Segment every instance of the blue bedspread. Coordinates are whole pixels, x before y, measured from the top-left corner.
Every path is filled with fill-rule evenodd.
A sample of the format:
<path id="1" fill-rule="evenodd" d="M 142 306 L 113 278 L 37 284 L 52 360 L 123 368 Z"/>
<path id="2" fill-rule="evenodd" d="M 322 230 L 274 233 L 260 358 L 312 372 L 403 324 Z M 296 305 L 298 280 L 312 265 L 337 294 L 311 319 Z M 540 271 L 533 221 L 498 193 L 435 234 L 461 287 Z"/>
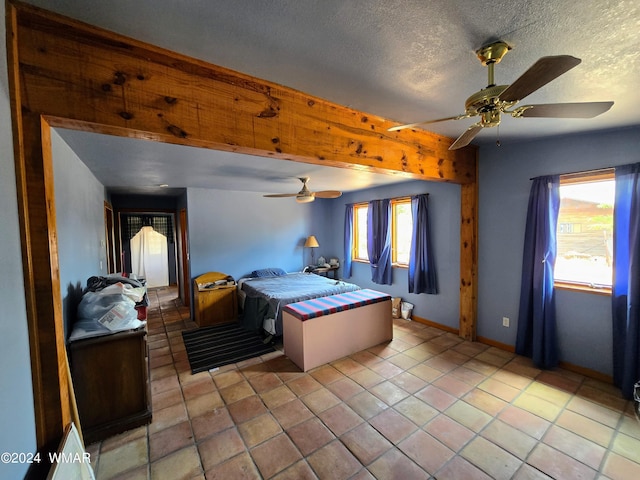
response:
<path id="1" fill-rule="evenodd" d="M 275 318 L 275 335 L 282 335 L 282 307 L 288 304 L 305 300 L 358 290 L 361 288 L 354 284 L 332 279 L 311 273 L 291 273 L 286 275 L 250 279 L 245 281 L 242 286 L 242 290 L 246 293 L 247 299 L 262 299 L 268 303 L 269 311 L 265 318 Z M 254 323 L 262 319 L 253 319 Z"/>

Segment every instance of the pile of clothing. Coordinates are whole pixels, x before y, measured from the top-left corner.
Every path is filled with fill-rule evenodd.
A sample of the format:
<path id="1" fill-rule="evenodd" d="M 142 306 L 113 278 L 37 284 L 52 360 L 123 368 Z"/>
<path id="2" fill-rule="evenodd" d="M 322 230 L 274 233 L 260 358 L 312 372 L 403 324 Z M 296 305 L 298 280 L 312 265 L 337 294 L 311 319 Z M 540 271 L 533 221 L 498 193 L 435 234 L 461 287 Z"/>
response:
<path id="1" fill-rule="evenodd" d="M 148 306 L 148 299 L 145 285 L 141 281 L 118 275 L 111 275 L 107 276 L 94 276 L 89 278 L 77 311 L 77 318 L 68 341 L 73 341 L 78 339 L 109 334 L 121 331 L 142 328 L 146 322 L 140 318 L 140 311 Z"/>

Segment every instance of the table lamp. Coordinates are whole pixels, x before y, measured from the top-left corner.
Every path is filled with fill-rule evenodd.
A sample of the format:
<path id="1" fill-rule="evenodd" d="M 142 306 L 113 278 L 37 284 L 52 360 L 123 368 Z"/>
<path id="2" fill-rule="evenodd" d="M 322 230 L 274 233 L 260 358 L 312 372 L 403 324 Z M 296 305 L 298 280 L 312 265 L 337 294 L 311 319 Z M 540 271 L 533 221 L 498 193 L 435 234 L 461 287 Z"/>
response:
<path id="1" fill-rule="evenodd" d="M 314 235 L 309 235 L 311 236 L 308 236 L 304 244 L 305 249 L 306 248 L 311 248 L 311 256 L 312 260 L 311 265 L 315 265 L 314 254 L 314 250 L 312 249 L 319 247 L 318 241 Z"/>

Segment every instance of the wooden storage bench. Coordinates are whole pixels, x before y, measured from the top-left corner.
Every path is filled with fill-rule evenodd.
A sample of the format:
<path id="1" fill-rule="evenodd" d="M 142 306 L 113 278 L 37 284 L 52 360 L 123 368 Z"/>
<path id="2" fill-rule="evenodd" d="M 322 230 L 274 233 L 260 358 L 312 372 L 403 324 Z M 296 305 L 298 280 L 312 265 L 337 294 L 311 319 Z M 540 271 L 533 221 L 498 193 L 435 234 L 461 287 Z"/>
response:
<path id="1" fill-rule="evenodd" d="M 356 291 L 292 303 L 283 308 L 283 331 L 284 353 L 304 371 L 366 349 L 392 339 L 393 335 L 391 296 L 368 288 Z"/>

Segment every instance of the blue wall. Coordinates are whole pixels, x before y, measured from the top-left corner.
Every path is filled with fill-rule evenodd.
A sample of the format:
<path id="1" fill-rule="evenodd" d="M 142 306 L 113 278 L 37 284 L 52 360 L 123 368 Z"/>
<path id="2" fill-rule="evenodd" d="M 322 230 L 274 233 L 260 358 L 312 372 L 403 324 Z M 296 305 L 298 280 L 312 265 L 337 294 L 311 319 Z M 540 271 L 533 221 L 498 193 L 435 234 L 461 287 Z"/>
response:
<path id="1" fill-rule="evenodd" d="M 0 452 L 36 452 L 35 426 L 28 335 L 21 255 L 11 123 L 11 116 L 7 73 L 5 24 L 3 20 L 0 24 L 0 226 L 0 263 L 2 270 L 0 277 L 0 303 L 2 310 L 0 321 L 0 408 Z M 0 463 L 0 478 L 13 479 L 23 478 L 28 466 L 27 464 L 10 464 Z M 5 17 L 5 2 L 0 2 L 0 19 Z"/>
<path id="2" fill-rule="evenodd" d="M 322 217 L 320 203 L 298 204 L 292 198 L 264 199 L 260 193 L 194 188 L 188 188 L 187 193 L 191 279 L 207 272 L 214 271 L 228 274 L 238 279 L 259 268 L 278 267 L 288 271 L 300 271 L 306 263 L 302 255 L 309 255 L 302 246 L 306 237 L 316 231 L 314 227 L 316 220 Z M 319 243 L 324 241 L 318 236 Z"/>
<path id="3" fill-rule="evenodd" d="M 192 278 L 207 271 L 218 270 L 240 277 L 256 268 L 278 266 L 291 271 L 300 269 L 309 259 L 303 257 L 302 241 L 308 234 L 315 234 L 320 244 L 317 255 L 342 258 L 343 204 L 379 198 L 429 192 L 440 293 L 436 295 L 407 295 L 406 290 L 406 270 L 395 269 L 393 286 L 380 288 L 369 281 L 368 266 L 354 265 L 354 282 L 401 296 L 416 305 L 415 315 L 458 328 L 460 187 L 452 185 L 411 182 L 401 186 L 375 189 L 350 194 L 335 200 L 319 201 L 306 205 L 277 200 L 263 200 L 259 194 L 192 189 L 188 193 Z M 640 128 L 625 131 L 540 140 L 512 146 L 505 142 L 501 148 L 483 147 L 480 151 L 480 171 L 478 335 L 513 346 L 515 340 L 525 216 L 531 176 L 590 169 L 639 161 Z M 0 323 L 0 423 L 0 451 L 35 452 L 36 444 L 26 311 L 24 292 L 12 144 L 6 58 L 5 23 L 0 21 L 0 226 L 0 263 L 4 272 L 0 279 L 0 303 L 4 307 Z M 558 293 L 558 317 L 562 360 L 611 375 L 611 342 L 609 297 L 563 291 Z M 0 464 L 0 478 L 23 478 L 28 464 Z M 511 328 L 501 327 L 503 315 L 512 318 Z M 90 234 L 89 243 L 99 243 L 96 234 Z M 0 1 L 0 17 L 4 17 L 5 3 Z M 97 258 L 89 254 L 87 263 L 95 264 Z M 77 274 L 63 273 L 67 279 Z"/>
<path id="4" fill-rule="evenodd" d="M 429 192 L 429 202 L 430 224 L 434 248 L 439 294 L 408 294 L 408 272 L 406 268 L 393 268 L 393 285 L 379 285 L 372 282 L 370 265 L 353 262 L 353 276 L 347 280 L 363 287 L 385 292 L 414 304 L 413 312 L 416 316 L 457 329 L 459 325 L 460 223 L 460 189 L 458 185 L 417 181 L 411 181 L 389 186 L 379 187 L 348 193 L 335 200 L 322 202 L 328 208 L 325 220 L 326 230 L 332 234 L 326 249 L 318 236 L 320 244 L 319 253 L 327 258 L 336 257 L 344 263 L 343 240 L 345 204 L 363 202 L 375 199 L 394 198 Z"/>
<path id="5" fill-rule="evenodd" d="M 605 132 L 545 139 L 511 145 L 505 141 L 501 147 L 488 146 L 480 148 L 479 173 L 479 218 L 478 335 L 509 345 L 515 345 L 525 224 L 530 184 L 530 178 L 543 175 L 567 173 L 607 167 L 640 161 L 640 127 L 617 131 Z M 612 354 L 610 297 L 573 291 L 557 291 L 557 317 L 561 360 L 606 374 L 612 375 Z M 502 327 L 502 316 L 511 318 L 511 328 Z"/>
<path id="6" fill-rule="evenodd" d="M 71 333 L 70 329 L 75 318 L 77 306 L 88 278 L 97 275 L 105 275 L 107 270 L 105 238 L 104 207 L 105 196 L 104 187 L 93 174 L 61 138 L 57 132 L 52 131 L 52 147 L 54 171 L 54 181 L 60 276 L 60 282 L 66 338 Z"/>

